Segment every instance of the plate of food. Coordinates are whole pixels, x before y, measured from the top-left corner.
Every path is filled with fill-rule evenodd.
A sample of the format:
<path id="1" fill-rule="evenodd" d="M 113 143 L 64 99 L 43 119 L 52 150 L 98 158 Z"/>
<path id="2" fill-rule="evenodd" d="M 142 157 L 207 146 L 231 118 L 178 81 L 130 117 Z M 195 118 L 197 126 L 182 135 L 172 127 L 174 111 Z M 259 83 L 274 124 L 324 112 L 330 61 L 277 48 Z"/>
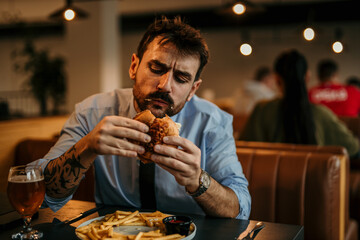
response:
<path id="1" fill-rule="evenodd" d="M 193 239 L 196 233 L 196 227 L 195 223 L 191 223 L 188 235 L 181 235 L 177 233 L 167 234 L 163 219 L 172 215 L 163 213 L 159 211 L 153 212 L 142 212 L 136 211 L 132 212 L 128 211 L 121 211 L 117 210 L 114 213 L 92 219 L 80 224 L 75 230 L 76 236 L 80 239 L 84 240 L 107 239 L 136 240 L 155 239 L 162 240 L 160 239 L 173 240 L 177 239 L 188 240 Z"/>

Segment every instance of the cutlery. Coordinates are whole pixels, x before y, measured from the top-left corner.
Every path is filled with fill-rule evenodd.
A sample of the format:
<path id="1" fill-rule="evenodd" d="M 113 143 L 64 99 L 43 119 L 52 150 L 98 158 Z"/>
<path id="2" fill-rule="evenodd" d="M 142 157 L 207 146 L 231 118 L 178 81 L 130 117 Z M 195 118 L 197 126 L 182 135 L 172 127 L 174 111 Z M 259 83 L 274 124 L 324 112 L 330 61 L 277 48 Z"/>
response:
<path id="1" fill-rule="evenodd" d="M 103 208 L 104 208 L 104 205 L 100 205 L 96 207 L 87 211 L 83 212 L 76 216 L 72 218 L 68 219 L 67 220 L 58 222 L 60 220 L 54 218 L 53 222 L 56 222 L 55 225 L 63 225 L 68 224 L 68 225 L 80 220 L 94 213 Z"/>
<path id="2" fill-rule="evenodd" d="M 265 225 L 263 222 L 257 222 L 252 230 L 243 238 L 240 240 L 253 240 L 260 231 L 262 229 L 266 226 Z"/>

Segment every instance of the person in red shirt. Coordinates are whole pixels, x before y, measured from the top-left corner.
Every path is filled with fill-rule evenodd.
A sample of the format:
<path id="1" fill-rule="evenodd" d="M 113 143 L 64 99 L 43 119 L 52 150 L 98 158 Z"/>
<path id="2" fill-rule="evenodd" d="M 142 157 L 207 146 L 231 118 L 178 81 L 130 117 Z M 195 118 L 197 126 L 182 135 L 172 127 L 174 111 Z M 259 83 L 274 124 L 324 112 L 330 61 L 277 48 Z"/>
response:
<path id="1" fill-rule="evenodd" d="M 320 84 L 314 87 L 309 90 L 309 98 L 312 103 L 318 104 L 322 104 L 326 106 L 333 111 L 336 115 L 340 116 L 357 117 L 360 113 L 360 90 L 353 86 L 348 86 L 338 83 L 338 67 L 336 63 L 332 60 L 324 60 L 319 62 L 317 71 Z"/>

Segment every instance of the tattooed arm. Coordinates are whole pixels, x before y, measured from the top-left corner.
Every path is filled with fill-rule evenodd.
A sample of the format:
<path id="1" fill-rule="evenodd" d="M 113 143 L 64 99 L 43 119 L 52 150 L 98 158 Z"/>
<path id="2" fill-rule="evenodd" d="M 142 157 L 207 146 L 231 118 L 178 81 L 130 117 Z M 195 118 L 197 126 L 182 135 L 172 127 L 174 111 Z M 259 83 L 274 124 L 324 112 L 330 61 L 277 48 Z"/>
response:
<path id="1" fill-rule="evenodd" d="M 63 198 L 72 194 L 76 189 L 85 173 L 93 163 L 97 155 L 117 155 L 127 157 L 136 157 L 138 153 L 144 153 L 144 148 L 138 145 L 128 142 L 127 138 L 143 142 L 150 142 L 150 136 L 144 133 L 148 131 L 147 125 L 140 122 L 127 118 L 116 116 L 108 116 L 98 123 L 93 130 L 81 139 L 65 153 L 59 157 L 49 162 L 44 171 L 46 188 L 46 192 L 48 196 L 56 198 Z"/>
<path id="2" fill-rule="evenodd" d="M 83 152 L 84 148 L 80 142 L 85 142 L 81 140 L 77 143 L 61 156 L 60 157 L 49 162 L 44 172 L 45 177 L 46 191 L 49 196 L 56 198 L 62 198 L 71 195 L 77 188 L 83 175 L 88 169 L 91 165 L 96 156 L 95 154 L 86 157 L 86 152 Z M 81 159 L 85 159 L 82 162 Z"/>

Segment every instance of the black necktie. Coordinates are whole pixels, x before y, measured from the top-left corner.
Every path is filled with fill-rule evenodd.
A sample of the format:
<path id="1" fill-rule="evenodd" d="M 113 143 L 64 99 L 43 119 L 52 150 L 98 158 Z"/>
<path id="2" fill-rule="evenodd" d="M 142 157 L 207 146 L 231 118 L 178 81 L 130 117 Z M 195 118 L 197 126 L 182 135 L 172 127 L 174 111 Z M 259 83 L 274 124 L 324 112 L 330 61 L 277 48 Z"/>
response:
<path id="1" fill-rule="evenodd" d="M 140 193 L 141 205 L 142 209 L 152 210 L 156 210 L 155 188 L 155 163 L 149 163 L 145 164 L 140 161 L 139 176 L 140 189 Z"/>

